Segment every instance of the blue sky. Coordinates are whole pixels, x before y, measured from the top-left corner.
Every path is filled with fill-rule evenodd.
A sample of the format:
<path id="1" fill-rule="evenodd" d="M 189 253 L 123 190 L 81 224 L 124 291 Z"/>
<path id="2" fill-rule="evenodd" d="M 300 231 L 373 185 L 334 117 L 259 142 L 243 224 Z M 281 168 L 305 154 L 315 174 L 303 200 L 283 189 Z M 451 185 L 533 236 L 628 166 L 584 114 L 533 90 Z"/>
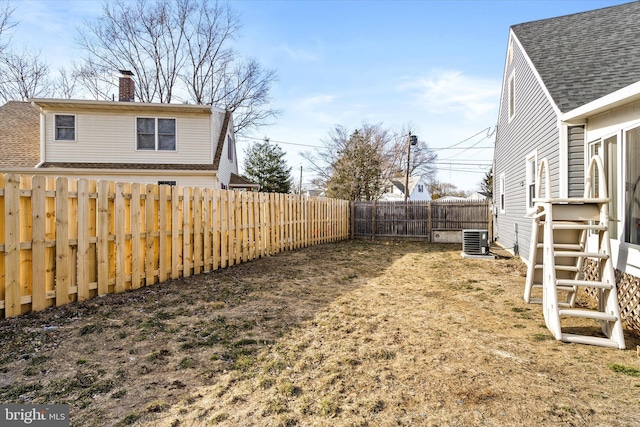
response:
<path id="1" fill-rule="evenodd" d="M 468 191 L 476 190 L 483 175 L 489 168 L 493 153 L 493 140 L 485 130 L 496 125 L 501 83 L 510 25 L 620 4 L 628 1 L 580 0 L 512 0 L 490 1 L 477 0 L 369 1 L 278 1 L 236 0 L 229 3 L 241 16 L 242 32 L 235 45 L 244 55 L 256 58 L 264 67 L 277 70 L 279 78 L 272 91 L 272 107 L 283 111 L 277 122 L 238 141 L 239 155 L 253 141 L 266 137 L 280 142 L 296 180 L 303 165 L 303 183 L 311 179 L 306 163 L 298 154 L 320 145 L 334 125 L 343 125 L 353 130 L 365 123 L 376 124 L 399 131 L 408 126 L 438 154 L 438 179 Z M 91 20 L 100 15 L 101 3 L 93 0 L 55 1 L 22 0 L 11 4 L 17 8 L 15 17 L 21 24 L 14 30 L 13 45 L 40 49 L 54 70 L 79 55 L 74 43 L 76 29 L 87 19 Z M 446 149 L 454 145 L 468 150 Z"/>

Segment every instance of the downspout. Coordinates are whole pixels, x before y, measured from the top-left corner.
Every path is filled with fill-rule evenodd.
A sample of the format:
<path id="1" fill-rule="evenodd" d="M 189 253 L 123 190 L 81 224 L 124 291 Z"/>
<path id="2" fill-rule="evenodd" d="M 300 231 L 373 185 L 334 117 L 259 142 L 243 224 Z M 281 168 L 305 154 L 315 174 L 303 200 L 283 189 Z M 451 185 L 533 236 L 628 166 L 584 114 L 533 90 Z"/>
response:
<path id="1" fill-rule="evenodd" d="M 31 105 L 39 110 L 40 116 L 40 162 L 34 168 L 40 168 L 46 161 L 45 138 L 45 117 L 43 109 L 33 101 L 31 101 Z"/>

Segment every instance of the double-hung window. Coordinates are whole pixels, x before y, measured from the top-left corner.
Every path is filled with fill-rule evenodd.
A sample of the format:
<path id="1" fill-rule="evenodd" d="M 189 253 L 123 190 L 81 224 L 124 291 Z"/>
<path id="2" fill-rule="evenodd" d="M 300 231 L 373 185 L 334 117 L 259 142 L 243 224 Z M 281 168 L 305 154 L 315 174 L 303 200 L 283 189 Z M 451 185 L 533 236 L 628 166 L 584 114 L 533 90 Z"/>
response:
<path id="1" fill-rule="evenodd" d="M 137 150 L 176 151 L 176 119 L 168 118 L 137 118 L 136 130 L 137 132 Z"/>
<path id="2" fill-rule="evenodd" d="M 75 132 L 75 115 L 61 115 L 55 114 L 55 141 L 76 141 Z"/>

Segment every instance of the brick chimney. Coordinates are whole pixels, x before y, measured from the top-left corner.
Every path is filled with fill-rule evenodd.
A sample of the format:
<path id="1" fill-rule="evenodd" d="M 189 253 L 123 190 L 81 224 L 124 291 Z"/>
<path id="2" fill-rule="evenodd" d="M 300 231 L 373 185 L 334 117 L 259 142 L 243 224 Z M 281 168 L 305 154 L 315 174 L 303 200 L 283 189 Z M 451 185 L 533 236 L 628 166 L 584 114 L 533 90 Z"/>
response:
<path id="1" fill-rule="evenodd" d="M 119 70 L 122 75 L 119 79 L 119 102 L 135 102 L 135 91 L 134 82 L 132 78 L 133 74 L 131 71 L 125 70 Z"/>

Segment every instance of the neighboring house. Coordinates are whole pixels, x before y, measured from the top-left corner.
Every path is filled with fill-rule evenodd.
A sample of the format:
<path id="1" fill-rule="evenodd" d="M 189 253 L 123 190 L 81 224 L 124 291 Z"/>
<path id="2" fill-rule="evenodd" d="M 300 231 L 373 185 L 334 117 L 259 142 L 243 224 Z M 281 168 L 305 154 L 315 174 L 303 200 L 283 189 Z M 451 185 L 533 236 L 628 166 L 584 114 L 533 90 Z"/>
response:
<path id="1" fill-rule="evenodd" d="M 465 198 L 465 200 L 470 201 L 485 201 L 489 199 L 489 198 L 488 194 L 481 192 L 475 192 Z"/>
<path id="2" fill-rule="evenodd" d="M 435 200 L 435 201 L 440 202 L 463 202 L 467 201 L 467 198 L 459 196 L 444 196 Z"/>
<path id="3" fill-rule="evenodd" d="M 610 228 L 616 268 L 640 278 L 640 42 L 640 1 L 586 12 L 511 26 L 505 65 L 494 159 L 494 207 L 495 211 L 494 236 L 500 244 L 517 252 L 528 262 L 531 221 L 524 215 L 533 205 L 532 200 L 539 160 L 548 158 L 552 198 L 583 197 L 586 168 L 591 155 L 599 154 L 604 161 L 611 200 L 610 212 L 613 219 Z"/>
<path id="4" fill-rule="evenodd" d="M 216 188 L 256 188 L 257 185 L 239 176 L 232 116 L 230 112 L 204 105 L 133 103 L 133 80 L 126 76 L 120 79 L 120 101 L 63 100 L 59 99 L 33 99 L 28 102 L 10 102 L 0 108 L 0 169 L 4 172 L 14 168 L 34 168 L 43 170 L 52 175 L 146 183 L 159 183 Z"/>
<path id="5" fill-rule="evenodd" d="M 409 182 L 408 189 L 409 187 L 408 200 L 413 201 L 430 201 L 431 197 L 428 191 L 427 185 L 422 177 L 418 176 L 409 177 Z M 394 178 L 389 181 L 386 186 L 387 191 L 378 199 L 381 201 L 404 201 L 405 178 Z"/>
<path id="6" fill-rule="evenodd" d="M 325 197 L 325 191 L 322 189 L 308 189 L 310 190 L 304 190 L 302 194 L 308 197 Z"/>

